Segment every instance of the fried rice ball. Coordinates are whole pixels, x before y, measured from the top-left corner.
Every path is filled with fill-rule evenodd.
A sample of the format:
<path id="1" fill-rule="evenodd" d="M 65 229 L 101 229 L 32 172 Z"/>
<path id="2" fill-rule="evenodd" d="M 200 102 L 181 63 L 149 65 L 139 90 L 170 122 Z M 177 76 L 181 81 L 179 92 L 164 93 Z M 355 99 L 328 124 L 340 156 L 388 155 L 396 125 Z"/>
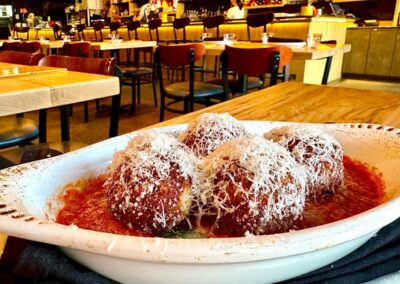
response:
<path id="1" fill-rule="evenodd" d="M 186 145 L 199 157 L 204 157 L 210 154 L 220 145 L 232 139 L 248 135 L 246 130 L 242 123 L 227 113 L 218 114 L 216 113 L 205 113 L 201 115 L 194 121 L 189 124 L 187 130 L 182 133 L 179 137 L 179 140 Z"/>
<path id="2" fill-rule="evenodd" d="M 275 233 L 287 231 L 292 225 L 295 220 L 302 216 L 304 211 L 306 174 L 302 166 L 295 161 L 288 151 L 278 144 L 256 136 L 248 136 L 229 141 L 219 147 L 209 156 L 202 161 L 204 178 L 198 199 L 199 207 L 198 223 L 204 227 L 208 227 L 212 234 L 216 236 L 238 237 L 250 234 L 258 235 Z"/>
<path id="3" fill-rule="evenodd" d="M 316 200 L 326 195 L 332 194 L 341 187 L 344 176 L 343 153 L 341 146 L 332 136 L 314 127 L 306 127 L 287 126 L 274 129 L 264 135 L 268 139 L 275 141 L 287 149 L 294 157 L 296 161 L 305 166 L 308 174 L 307 198 Z"/>
<path id="4" fill-rule="evenodd" d="M 188 217 L 196 184 L 196 167 L 197 159 L 186 146 L 180 143 L 172 136 L 164 134 L 154 134 L 149 132 L 139 134 L 130 141 L 125 149 L 116 153 L 108 172 L 108 177 L 105 183 L 107 190 L 108 206 L 116 218 L 130 228 L 152 234 L 156 236 L 170 231 Z"/>

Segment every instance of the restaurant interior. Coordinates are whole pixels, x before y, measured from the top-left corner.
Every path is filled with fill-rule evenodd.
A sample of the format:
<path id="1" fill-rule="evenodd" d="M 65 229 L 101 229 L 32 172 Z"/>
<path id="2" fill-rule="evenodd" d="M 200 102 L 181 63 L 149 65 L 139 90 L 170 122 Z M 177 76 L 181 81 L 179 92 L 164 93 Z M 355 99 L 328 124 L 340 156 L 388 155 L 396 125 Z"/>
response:
<path id="1" fill-rule="evenodd" d="M 400 165 L 400 0 L 0 0 L 0 283 L 400 283 L 400 182 L 396 174 Z M 304 138 L 294 138 L 283 153 L 261 140 L 274 144 L 285 135 L 290 135 L 291 128 L 317 128 L 310 138 L 317 147 L 332 141 L 334 152 L 319 170 L 313 169 L 315 176 L 325 169 L 331 175 L 325 189 L 317 188 L 322 197 L 310 197 L 310 178 L 306 178 L 303 200 L 292 203 L 291 191 L 284 188 L 293 185 L 300 192 L 301 171 L 297 163 L 282 177 L 276 174 L 266 179 L 281 182 L 282 198 L 275 192 L 267 196 L 268 203 L 277 202 L 276 208 L 288 206 L 275 215 L 247 218 L 251 212 L 235 218 L 234 198 L 244 198 L 250 211 L 254 206 L 262 206 L 249 197 L 246 187 L 262 184 L 249 169 L 254 165 L 261 171 L 276 160 L 259 150 L 264 146 L 280 158 L 292 151 Z M 161 200 L 147 200 L 146 206 L 157 208 L 149 228 L 124 219 L 143 220 L 121 206 L 140 208 L 144 193 L 117 201 L 119 180 L 128 179 L 123 175 L 115 177 L 124 166 L 141 174 L 150 162 L 153 176 L 166 160 L 179 190 L 179 206 L 189 206 L 185 216 L 162 230 L 154 223 L 168 224 L 167 207 L 172 201 L 156 207 Z M 72 201 L 85 195 L 67 191 L 75 188 L 100 188 L 107 198 L 88 192 L 85 201 Z M 61 221 L 59 203 L 71 204 L 71 221 Z M 142 149 L 159 146 L 166 157 L 160 159 Z M 225 168 L 235 174 L 214 173 L 223 162 L 232 158 L 234 162 Z M 263 173 L 265 176 L 273 172 L 282 174 L 289 161 L 278 161 L 278 167 Z M 215 190 L 217 181 L 226 178 L 225 199 Z M 189 197 L 184 196 L 188 180 L 182 178 L 189 172 L 190 187 L 198 184 Z M 138 159 L 143 168 L 125 165 L 123 159 Z M 340 182 L 332 182 L 335 163 L 338 158 Z M 131 178 L 143 189 L 148 181 L 141 176 Z M 309 216 L 317 212 L 329 215 L 324 222 Z M 202 128 L 194 138 L 182 138 L 198 127 Z M 213 148 L 207 139 L 227 139 Z M 150 186 L 163 193 L 164 180 Z M 321 128 L 328 142 L 317 142 Z M 63 187 L 69 195 L 53 197 Z M 270 132 L 275 126 L 290 134 Z M 209 147 L 205 155 L 194 147 Z M 190 158 L 179 151 L 191 148 Z M 310 146 L 298 155 L 310 155 Z M 293 213 L 302 201 L 301 214 Z M 259 217 L 264 226 L 254 227 Z M 191 177 L 191 163 L 197 164 Z M 213 205 L 201 203 L 212 198 Z M 162 135 L 172 134 L 173 142 Z M 191 231 L 181 237 L 180 230 Z M 242 160 L 250 161 L 247 169 Z M 215 186 L 202 192 L 206 186 Z M 195 280 L 192 273 L 200 274 Z"/>

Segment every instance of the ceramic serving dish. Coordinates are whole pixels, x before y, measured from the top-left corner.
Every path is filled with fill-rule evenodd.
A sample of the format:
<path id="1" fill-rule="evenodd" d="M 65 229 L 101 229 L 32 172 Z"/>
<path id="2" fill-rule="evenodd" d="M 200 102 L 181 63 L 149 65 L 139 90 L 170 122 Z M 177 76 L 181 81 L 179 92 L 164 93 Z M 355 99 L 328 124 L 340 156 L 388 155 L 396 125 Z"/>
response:
<path id="1" fill-rule="evenodd" d="M 50 159 L 13 167 L 0 172 L 0 231 L 15 236 L 57 245 L 70 257 L 88 267 L 112 279 L 127 283 L 270 283 L 294 277 L 326 265 L 344 256 L 359 247 L 380 229 L 400 216 L 400 180 L 397 175 L 400 162 L 400 130 L 384 126 L 364 124 L 325 124 L 316 126 L 334 135 L 342 144 L 345 154 L 353 158 L 367 163 L 381 172 L 386 185 L 384 203 L 372 209 L 347 219 L 312 228 L 280 234 L 234 238 L 188 239 L 172 239 L 123 236 L 80 229 L 75 226 L 65 226 L 53 222 L 54 214 L 46 210 L 54 195 L 64 184 L 104 172 L 110 162 L 115 151 L 124 148 L 128 141 L 135 133 L 124 135 L 98 143 L 74 152 Z M 261 134 L 271 129 L 289 123 L 248 121 L 244 123 L 250 132 Z M 184 129 L 186 125 L 178 125 L 153 130 L 157 132 L 176 133 Z M 305 128 L 311 124 L 302 124 Z"/>

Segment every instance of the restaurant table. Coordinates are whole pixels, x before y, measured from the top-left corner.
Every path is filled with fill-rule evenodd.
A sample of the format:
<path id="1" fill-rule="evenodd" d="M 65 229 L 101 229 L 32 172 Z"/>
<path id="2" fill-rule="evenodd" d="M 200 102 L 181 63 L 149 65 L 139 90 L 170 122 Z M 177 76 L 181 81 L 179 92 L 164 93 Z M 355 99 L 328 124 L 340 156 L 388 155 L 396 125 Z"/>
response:
<path id="1" fill-rule="evenodd" d="M 153 47 L 157 46 L 157 42 L 155 41 L 150 41 L 132 40 L 119 42 L 111 41 L 106 41 L 108 40 L 101 42 L 91 42 L 91 49 L 102 52 L 100 51 L 110 51 L 112 57 L 117 58 L 119 50 L 124 49 L 135 49 L 140 48 Z"/>
<path id="2" fill-rule="evenodd" d="M 306 60 L 315 60 L 326 59 L 324 70 L 321 83 L 323 85 L 327 84 L 333 56 L 336 55 L 346 53 L 351 51 L 351 45 L 347 44 L 342 45 L 330 44 L 320 44 L 318 48 L 312 48 L 305 45 L 303 46 L 299 46 L 299 43 L 279 43 L 279 45 L 286 45 L 292 49 L 293 53 L 293 60 L 297 60 L 304 61 L 304 66 Z M 225 43 L 222 41 L 211 41 L 205 42 L 206 50 L 206 55 L 217 56 L 221 54 L 225 47 Z M 264 44 L 257 42 L 235 42 L 228 44 L 235 47 L 246 48 L 258 48 L 274 46 L 278 45 L 277 43 Z"/>
<path id="3" fill-rule="evenodd" d="M 259 120 L 280 121 L 322 123 L 373 123 L 400 127 L 400 95 L 396 93 L 392 93 L 380 91 L 370 91 L 346 88 L 311 85 L 291 81 L 280 84 L 261 90 L 209 107 L 156 124 L 148 127 L 147 129 L 190 122 L 204 112 L 213 112 L 220 113 L 227 112 L 238 119 L 245 120 Z M 385 282 L 388 283 L 397 283 L 395 282 Z"/>
<path id="4" fill-rule="evenodd" d="M 107 97 L 113 97 L 110 124 L 109 136 L 112 137 L 118 135 L 118 125 L 120 101 L 120 96 L 119 81 L 117 77 L 86 73 L 68 71 L 63 68 L 59 68 L 36 66 L 22 66 L 14 64 L 8 64 L 9 69 L 7 69 L 7 63 L 0 63 L 0 74 L 3 74 L 0 78 L 0 116 L 12 115 L 31 111 L 56 107 L 66 107 L 71 104 Z M 69 140 L 69 135 L 68 118 L 62 118 L 61 135 L 61 141 Z M 45 129 L 40 129 L 39 135 L 45 135 Z M 8 75 L 4 75 L 6 70 L 9 70 Z"/>

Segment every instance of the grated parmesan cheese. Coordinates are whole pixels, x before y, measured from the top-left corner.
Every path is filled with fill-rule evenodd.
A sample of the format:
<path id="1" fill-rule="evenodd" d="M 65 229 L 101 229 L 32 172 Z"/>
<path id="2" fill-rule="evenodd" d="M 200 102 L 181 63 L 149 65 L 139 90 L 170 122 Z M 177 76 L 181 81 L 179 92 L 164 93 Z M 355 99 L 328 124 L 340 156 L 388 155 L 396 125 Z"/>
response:
<path id="1" fill-rule="evenodd" d="M 178 142 L 172 135 L 162 134 L 155 134 L 151 132 L 145 132 L 139 134 L 130 141 L 124 150 L 120 151 L 115 154 L 104 186 L 108 188 L 108 204 L 114 215 L 129 227 L 156 234 L 169 231 L 188 216 L 191 203 L 198 183 L 196 169 L 197 159 L 184 144 Z"/>
<path id="2" fill-rule="evenodd" d="M 297 162 L 305 166 L 308 176 L 307 197 L 315 199 L 326 193 L 334 193 L 342 184 L 344 176 L 343 153 L 341 146 L 338 141 L 328 134 L 315 127 L 292 127 L 287 126 L 274 129 L 264 135 L 265 138 L 270 139 L 278 143 L 290 151 Z"/>
<path id="3" fill-rule="evenodd" d="M 199 157 L 205 157 L 214 151 L 217 147 L 230 140 L 236 138 L 248 135 L 248 134 L 242 122 L 237 120 L 228 113 L 216 114 L 218 113 L 205 113 L 189 124 L 187 130 L 181 133 L 178 139 L 190 148 Z"/>
<path id="4" fill-rule="evenodd" d="M 201 165 L 203 174 L 200 192 L 197 200 L 199 209 L 198 216 L 199 224 L 203 217 L 215 216 L 215 220 L 211 230 L 238 236 L 253 234 L 258 235 L 286 230 L 292 220 L 299 218 L 304 212 L 306 176 L 304 169 L 293 159 L 288 151 L 281 146 L 258 136 L 249 136 L 232 140 L 220 146 L 208 157 L 203 160 Z"/>

